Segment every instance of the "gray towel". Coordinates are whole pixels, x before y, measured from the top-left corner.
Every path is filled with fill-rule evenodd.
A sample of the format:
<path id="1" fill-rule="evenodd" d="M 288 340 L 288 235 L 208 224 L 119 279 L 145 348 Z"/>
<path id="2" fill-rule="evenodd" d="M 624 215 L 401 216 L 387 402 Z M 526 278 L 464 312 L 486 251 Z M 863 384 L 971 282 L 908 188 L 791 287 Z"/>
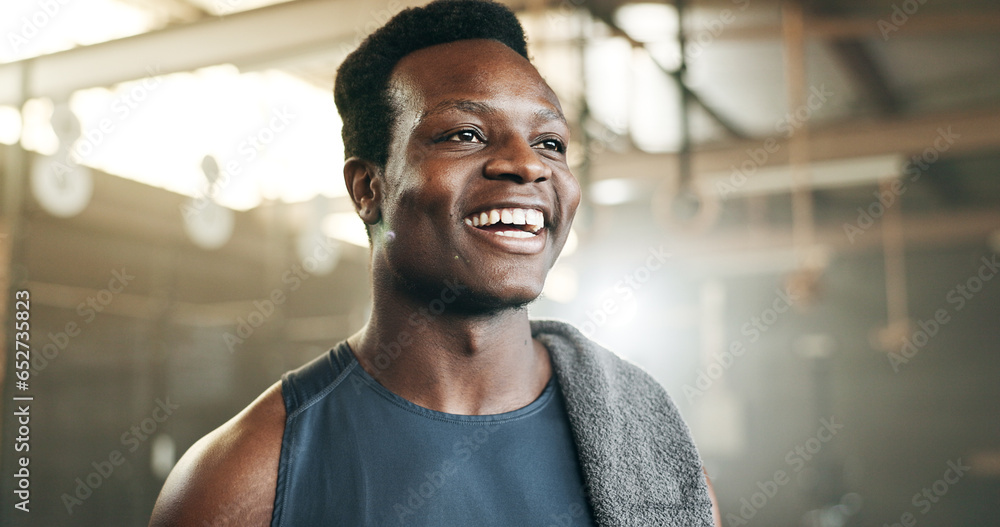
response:
<path id="1" fill-rule="evenodd" d="M 669 396 L 653 378 L 636 366 L 620 358 L 587 338 L 571 325 L 551 320 L 531 321 L 532 336 L 547 346 L 552 358 L 554 370 L 565 400 L 595 521 L 600 526 L 674 526 L 679 527 L 714 526 L 712 512 L 700 458 L 687 427 Z"/>

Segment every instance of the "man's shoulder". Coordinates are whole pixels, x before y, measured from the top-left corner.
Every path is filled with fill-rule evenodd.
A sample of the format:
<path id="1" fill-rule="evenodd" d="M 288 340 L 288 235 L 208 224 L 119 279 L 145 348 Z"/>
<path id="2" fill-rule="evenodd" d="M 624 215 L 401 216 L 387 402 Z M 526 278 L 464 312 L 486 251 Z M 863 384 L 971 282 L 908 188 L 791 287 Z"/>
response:
<path id="1" fill-rule="evenodd" d="M 239 414 L 195 443 L 182 457 L 167 478 L 153 511 L 150 527 L 185 525 L 227 525 L 268 526 L 271 520 L 285 418 L 285 411 L 280 382 L 274 384 Z"/>

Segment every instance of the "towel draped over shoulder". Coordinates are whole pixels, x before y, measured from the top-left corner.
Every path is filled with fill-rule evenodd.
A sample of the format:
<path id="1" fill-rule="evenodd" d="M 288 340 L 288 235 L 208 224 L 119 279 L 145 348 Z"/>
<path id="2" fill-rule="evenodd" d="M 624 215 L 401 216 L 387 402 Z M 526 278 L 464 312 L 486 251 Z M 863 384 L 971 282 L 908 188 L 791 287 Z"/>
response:
<path id="1" fill-rule="evenodd" d="M 554 371 L 563 393 L 595 521 L 602 527 L 621 526 L 713 527 L 712 507 L 700 458 L 687 426 L 667 393 L 649 374 L 590 340 L 569 324 L 548 320 L 535 320 L 531 322 L 532 336 L 546 346 L 552 358 Z"/>

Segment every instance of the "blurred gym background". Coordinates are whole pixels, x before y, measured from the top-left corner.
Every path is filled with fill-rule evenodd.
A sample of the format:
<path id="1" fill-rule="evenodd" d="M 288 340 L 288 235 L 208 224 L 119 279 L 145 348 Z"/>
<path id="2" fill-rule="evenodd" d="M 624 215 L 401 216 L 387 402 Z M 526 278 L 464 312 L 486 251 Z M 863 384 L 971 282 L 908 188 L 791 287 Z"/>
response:
<path id="1" fill-rule="evenodd" d="M 586 195 L 571 239 L 531 314 L 568 320 L 621 355 L 644 366 L 665 385 L 689 422 L 719 496 L 725 526 L 1000 526 L 1000 278 L 996 279 L 1000 231 L 1000 8 L 989 0 L 717 0 L 635 3 L 613 0 L 528 0 L 508 2 L 524 21 L 534 62 L 560 97 L 575 132 L 570 159 Z M 0 5 L 0 167 L 2 206 L 0 282 L 9 293 L 3 305 L 2 525 L 144 526 L 167 472 L 194 441 L 232 416 L 278 378 L 362 327 L 370 306 L 365 236 L 342 187 L 340 126 L 331 93 L 335 69 L 349 50 L 411 0 L 15 0 Z M 27 391 L 15 386 L 15 291 L 30 291 L 31 377 Z M 30 395 L 30 513 L 16 510 L 20 451 L 16 396 Z"/>

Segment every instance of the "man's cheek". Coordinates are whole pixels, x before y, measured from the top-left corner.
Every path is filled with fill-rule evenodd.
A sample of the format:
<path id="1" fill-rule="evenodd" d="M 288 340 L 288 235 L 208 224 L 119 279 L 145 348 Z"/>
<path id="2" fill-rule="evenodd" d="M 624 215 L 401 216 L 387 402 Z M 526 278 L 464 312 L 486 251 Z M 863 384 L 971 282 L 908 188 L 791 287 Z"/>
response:
<path id="1" fill-rule="evenodd" d="M 574 176 L 567 173 L 566 182 L 561 190 L 560 195 L 561 201 L 567 204 L 568 215 L 567 224 L 571 223 L 574 216 L 582 199 L 582 193 L 580 185 Z"/>

